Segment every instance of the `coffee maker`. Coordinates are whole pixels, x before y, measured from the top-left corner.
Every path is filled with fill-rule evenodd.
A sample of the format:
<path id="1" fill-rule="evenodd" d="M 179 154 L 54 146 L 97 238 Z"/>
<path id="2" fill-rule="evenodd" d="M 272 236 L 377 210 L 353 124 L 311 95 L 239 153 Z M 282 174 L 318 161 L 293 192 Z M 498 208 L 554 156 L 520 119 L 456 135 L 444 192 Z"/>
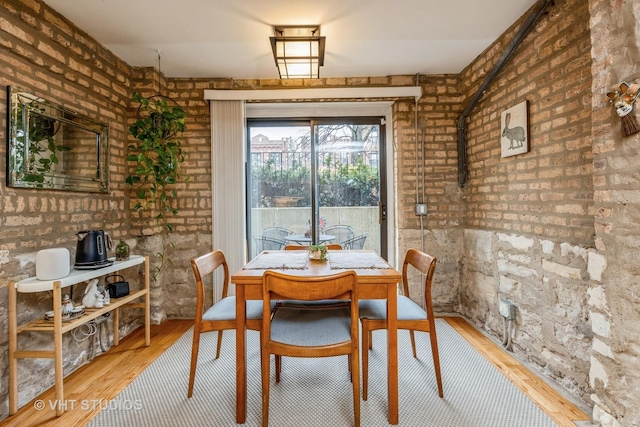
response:
<path id="1" fill-rule="evenodd" d="M 113 249 L 113 243 L 109 234 L 103 230 L 84 230 L 76 233 L 78 239 L 77 243 L 76 258 L 74 268 L 79 269 L 96 269 L 108 266 L 113 264 L 113 260 L 107 260 L 108 256 L 107 251 Z"/>

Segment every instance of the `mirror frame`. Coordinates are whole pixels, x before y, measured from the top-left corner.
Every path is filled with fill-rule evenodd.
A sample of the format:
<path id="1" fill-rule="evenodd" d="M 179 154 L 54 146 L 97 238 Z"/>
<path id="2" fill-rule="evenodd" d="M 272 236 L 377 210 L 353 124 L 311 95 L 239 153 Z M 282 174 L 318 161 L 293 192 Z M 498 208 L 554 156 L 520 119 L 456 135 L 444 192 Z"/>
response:
<path id="1" fill-rule="evenodd" d="M 7 108 L 7 187 L 13 187 L 101 193 L 109 192 L 108 169 L 108 126 L 62 106 L 50 102 L 17 87 L 7 87 Z M 93 159 L 94 165 L 86 159 Z M 74 173 L 71 168 L 77 169 Z"/>

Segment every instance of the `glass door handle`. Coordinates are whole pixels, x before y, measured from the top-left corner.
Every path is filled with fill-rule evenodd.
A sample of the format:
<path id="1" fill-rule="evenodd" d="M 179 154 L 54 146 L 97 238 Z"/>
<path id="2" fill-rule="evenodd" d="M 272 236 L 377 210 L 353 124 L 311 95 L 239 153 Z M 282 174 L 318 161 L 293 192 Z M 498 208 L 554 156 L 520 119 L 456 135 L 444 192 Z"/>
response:
<path id="1" fill-rule="evenodd" d="M 383 221 L 386 221 L 386 205 L 379 203 L 379 224 L 382 224 Z"/>

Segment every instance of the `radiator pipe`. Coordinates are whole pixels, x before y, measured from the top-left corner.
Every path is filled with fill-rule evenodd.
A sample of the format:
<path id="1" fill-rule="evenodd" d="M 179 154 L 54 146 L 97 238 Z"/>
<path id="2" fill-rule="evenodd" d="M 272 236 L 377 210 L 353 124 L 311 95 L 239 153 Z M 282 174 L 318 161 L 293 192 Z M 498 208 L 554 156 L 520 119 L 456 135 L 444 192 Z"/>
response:
<path id="1" fill-rule="evenodd" d="M 467 124 L 467 119 L 483 95 L 485 90 L 492 82 L 510 57 L 523 40 L 530 32 L 539 18 L 544 14 L 548 6 L 553 5 L 554 0 L 540 0 L 534 7 L 532 11 L 527 17 L 494 66 L 486 76 L 483 82 L 457 120 L 458 176 L 458 186 L 463 188 L 467 181 L 467 142 L 466 138 Z"/>

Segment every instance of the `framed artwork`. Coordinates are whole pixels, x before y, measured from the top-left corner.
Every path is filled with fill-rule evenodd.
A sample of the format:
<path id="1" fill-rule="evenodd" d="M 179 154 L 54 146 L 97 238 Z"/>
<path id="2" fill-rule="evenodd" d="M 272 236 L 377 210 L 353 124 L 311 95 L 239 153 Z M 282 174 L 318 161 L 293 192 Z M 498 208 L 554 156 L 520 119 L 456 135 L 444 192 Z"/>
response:
<path id="1" fill-rule="evenodd" d="M 528 152 L 529 141 L 528 136 L 528 102 L 526 100 L 506 110 L 501 113 L 501 157 L 507 157 Z"/>

